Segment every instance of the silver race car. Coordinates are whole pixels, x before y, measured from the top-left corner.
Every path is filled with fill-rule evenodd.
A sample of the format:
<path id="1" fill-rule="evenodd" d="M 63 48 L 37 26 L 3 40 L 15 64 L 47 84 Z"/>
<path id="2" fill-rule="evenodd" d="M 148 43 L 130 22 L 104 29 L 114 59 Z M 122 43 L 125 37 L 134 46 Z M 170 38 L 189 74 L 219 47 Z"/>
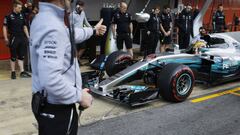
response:
<path id="1" fill-rule="evenodd" d="M 191 93 L 194 86 L 195 81 L 204 82 L 208 84 L 214 84 L 240 78 L 240 42 L 237 40 L 240 40 L 239 32 L 232 32 L 234 33 L 218 34 L 211 35 L 211 43 L 209 43 L 204 47 L 199 48 L 199 52 L 193 54 L 192 47 L 185 50 L 179 50 L 175 49 L 174 52 L 170 52 L 163 54 L 156 54 L 150 55 L 139 61 L 134 61 L 128 53 L 120 51 L 114 52 L 108 56 L 101 66 L 104 67 L 108 77 L 103 77 L 99 71 L 97 72 L 84 73 L 83 76 L 85 83 L 91 90 L 94 93 L 120 101 L 132 105 L 137 105 L 149 102 L 161 96 L 163 98 L 168 101 L 179 102 L 186 100 Z"/>
<path id="2" fill-rule="evenodd" d="M 160 96 L 167 101 L 176 102 L 180 102 L 186 100 L 192 92 L 194 85 L 196 81 L 208 84 L 215 84 L 240 78 L 240 32 L 233 32 L 229 33 L 225 33 L 211 34 L 208 42 L 203 45 L 201 44 L 196 47 L 191 45 L 187 50 L 179 50 L 176 44 L 174 50 L 175 51 L 162 54 L 152 54 L 139 61 L 134 61 L 131 55 L 125 52 L 120 51 L 116 51 L 107 56 L 100 65 L 98 71 L 83 73 L 82 76 L 84 81 L 85 87 L 89 87 L 93 93 L 119 101 L 133 106 L 147 103 L 156 99 Z M 193 31 L 195 36 L 198 34 L 198 30 L 202 25 L 203 17 L 212 1 L 213 0 L 207 0 L 199 14 L 194 21 L 194 27 Z M 141 20 L 146 20 L 144 15 Z M 107 75 L 103 76 L 106 71 Z M 137 15 L 141 18 L 140 14 Z"/>

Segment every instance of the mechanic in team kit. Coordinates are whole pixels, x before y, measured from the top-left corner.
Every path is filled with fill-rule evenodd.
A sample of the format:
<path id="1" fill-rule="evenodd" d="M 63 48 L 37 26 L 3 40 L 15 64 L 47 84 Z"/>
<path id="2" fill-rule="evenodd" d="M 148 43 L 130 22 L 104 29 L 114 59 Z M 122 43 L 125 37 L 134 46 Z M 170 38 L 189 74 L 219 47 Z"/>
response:
<path id="1" fill-rule="evenodd" d="M 22 3 L 19 1 L 15 1 L 13 5 L 13 12 L 4 18 L 3 30 L 3 34 L 6 45 L 8 45 L 10 50 L 11 56 L 10 64 L 11 68 L 11 79 L 16 79 L 15 65 L 17 60 L 20 70 L 20 77 L 22 78 L 26 78 L 31 77 L 31 75 L 24 71 L 24 61 L 23 63 L 25 53 L 27 48 L 29 35 L 26 23 L 24 16 L 21 12 L 22 8 Z"/>
<path id="2" fill-rule="evenodd" d="M 32 22 L 30 34 L 30 48 L 32 71 L 32 90 L 33 94 L 32 103 L 32 110 L 38 123 L 39 135 L 77 135 L 78 123 L 78 115 L 76 109 L 75 103 L 80 104 L 81 108 L 87 108 L 91 106 L 92 100 L 92 96 L 87 93 L 88 89 L 82 89 L 82 80 L 80 71 L 75 52 L 75 46 L 74 42 L 79 43 L 89 38 L 93 35 L 103 35 L 107 28 L 101 24 L 102 20 L 93 28 L 71 28 L 67 28 L 67 22 L 65 26 L 64 18 L 69 22 L 68 17 L 63 17 L 66 15 L 65 11 L 69 11 L 71 3 L 70 0 L 41 0 L 45 2 L 39 2 L 39 13 Z"/>
<path id="3" fill-rule="evenodd" d="M 169 6 L 166 5 L 165 4 L 164 9 L 160 16 L 161 21 L 160 26 L 163 38 L 162 36 L 160 51 L 160 52 L 164 52 L 168 49 L 170 48 L 171 40 L 172 23 L 171 13 L 170 15 L 171 10 Z"/>
<path id="4" fill-rule="evenodd" d="M 194 20 L 192 11 L 192 7 L 188 4 L 187 3 L 185 10 L 184 8 L 180 14 L 179 14 L 177 18 L 176 25 L 177 25 L 179 30 L 179 35 L 178 33 L 179 37 L 179 48 L 181 49 L 185 49 L 189 46 L 190 38 L 191 34 L 192 36 L 193 30 L 193 20 Z"/>
<path id="5" fill-rule="evenodd" d="M 147 55 L 154 53 L 155 53 L 157 46 L 159 40 L 161 35 L 160 30 L 160 26 L 161 20 L 159 15 L 160 11 L 160 6 L 156 6 L 154 9 L 154 10 L 150 15 L 150 17 L 149 22 L 148 20 L 146 27 L 147 25 L 147 34 L 149 38 L 150 39 L 146 39 L 150 41 L 148 46 L 145 48 L 146 54 Z"/>
<path id="6" fill-rule="evenodd" d="M 225 19 L 225 15 L 223 11 L 223 6 L 224 5 L 220 4 L 219 3 L 217 11 L 215 12 L 212 18 L 213 24 L 213 32 L 220 33 L 220 32 L 224 32 L 224 31 L 226 28 Z"/>
<path id="7" fill-rule="evenodd" d="M 132 55 L 133 56 L 132 44 L 133 34 L 132 35 L 133 29 L 132 18 L 131 13 L 130 15 L 127 11 L 127 8 L 128 6 L 126 2 L 121 2 L 120 5 L 120 11 L 114 14 L 113 19 L 113 34 L 114 36 L 117 40 L 117 46 L 119 50 L 122 50 L 123 48 L 123 43 L 124 41 L 128 52 L 128 53 Z"/>

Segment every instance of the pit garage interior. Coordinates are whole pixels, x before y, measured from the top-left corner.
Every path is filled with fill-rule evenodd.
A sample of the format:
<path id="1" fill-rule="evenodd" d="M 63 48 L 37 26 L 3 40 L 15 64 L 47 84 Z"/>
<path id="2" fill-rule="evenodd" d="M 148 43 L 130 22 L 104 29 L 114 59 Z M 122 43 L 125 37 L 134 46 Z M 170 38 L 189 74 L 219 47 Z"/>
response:
<path id="1" fill-rule="evenodd" d="M 205 13 L 203 25 L 204 26 L 210 30 L 212 29 L 212 15 L 216 10 L 218 4 L 221 3 L 224 5 L 224 11 L 226 15 L 226 24 L 229 32 L 230 31 L 238 31 L 240 27 L 239 26 L 239 21 L 236 21 L 240 15 L 240 11 L 239 4 L 240 6 L 240 1 L 236 0 L 213 0 L 212 4 L 209 7 L 206 14 Z M 118 4 L 121 0 L 93 0 L 89 1 L 84 1 L 85 3 L 85 10 L 87 14 L 88 21 L 92 24 L 96 24 L 96 22 L 100 19 L 101 13 L 100 15 L 100 11 L 103 7 L 106 8 L 116 8 L 117 6 L 117 2 Z M 144 29 L 144 24 L 139 24 L 135 21 L 134 20 L 135 18 L 134 14 L 141 11 L 145 6 L 145 4 L 149 1 L 147 0 L 143 0 L 139 1 L 135 0 L 126 0 L 127 3 L 129 3 L 128 12 L 132 14 L 133 18 L 134 28 L 134 43 L 139 44 L 137 45 L 141 46 L 141 42 L 143 38 L 144 34 L 142 34 Z M 145 11 L 145 12 L 150 13 L 152 8 L 154 8 L 154 5 L 160 5 L 162 10 L 164 5 L 170 5 L 171 9 L 176 9 L 172 12 L 177 12 L 177 8 L 183 8 L 183 4 L 190 3 L 194 9 L 197 5 L 200 10 L 203 5 L 205 1 L 206 0 L 193 0 L 195 1 L 187 0 L 151 0 Z M 12 0 L 5 0 L 0 3 L 1 8 L 0 17 L 0 23 L 3 24 L 3 18 L 11 11 L 12 7 L 11 2 L 12 4 Z M 9 53 L 8 49 L 4 43 L 2 32 L 0 32 L 0 59 L 3 60 L 9 59 Z M 178 40 L 177 36 L 177 32 L 175 31 L 173 35 L 173 40 L 175 44 Z M 90 42 L 90 44 L 99 44 L 99 42 Z M 27 0 L 21 0 L 24 4 Z M 92 49 L 93 51 L 95 50 L 94 45 Z"/>
<path id="2" fill-rule="evenodd" d="M 2 26 L 1 24 L 0 31 L 0 105 L 0 135 L 37 135 L 37 123 L 32 114 L 30 105 L 31 99 L 31 79 L 24 79 L 18 78 L 15 80 L 10 80 L 10 67 L 9 62 L 10 56 L 8 47 L 5 45 L 2 30 Z M 136 107 L 130 107 L 124 104 L 101 97 L 95 94 L 93 106 L 85 111 L 83 113 L 81 117 L 80 122 L 83 127 L 90 125 L 90 126 L 102 121 L 127 115 L 145 111 L 152 109 L 160 108 L 174 104 L 165 101 L 161 98 L 151 103 Z M 221 85 L 208 86 L 200 83 L 195 86 L 191 95 L 185 102 L 193 104 L 200 102 L 208 101 L 225 95 L 233 95 L 239 98 L 240 92 L 239 80 L 236 81 L 228 82 Z M 224 5 L 224 11 L 226 15 L 227 32 L 239 31 L 240 29 L 239 21 L 238 17 L 240 17 L 240 0 L 214 0 L 209 7 L 203 21 L 203 25 L 210 31 L 212 30 L 212 15 L 216 10 L 218 4 L 221 3 Z M 141 11 L 149 0 L 125 0 L 129 5 L 128 12 L 133 15 L 134 33 L 134 52 L 140 55 L 142 43 L 144 28 L 144 24 L 136 22 L 134 14 Z M 122 0 L 84 0 L 85 4 L 85 11 L 89 22 L 93 25 L 97 23 L 101 16 L 100 11 L 103 8 L 114 8 Z M 206 0 L 151 0 L 145 11 L 145 12 L 150 13 L 154 5 L 160 5 L 162 10 L 164 5 L 170 5 L 171 9 L 173 9 L 173 15 L 180 8 L 182 8 L 183 4 L 190 3 L 194 9 L 197 5 L 200 10 Z M 3 24 L 3 18 L 12 11 L 12 0 L 0 0 L 0 23 Z M 88 45 L 91 46 L 89 52 L 92 59 L 96 58 L 99 53 L 99 43 L 98 38 L 92 38 L 88 41 Z M 177 34 L 177 28 L 174 28 L 173 35 L 173 42 L 177 43 L 178 39 Z M 80 67 L 82 72 L 94 70 L 88 66 Z M 24 3 L 28 0 L 20 0 Z M 142 56 L 138 56 L 138 60 L 142 58 Z M 89 132 L 83 132 L 86 134 L 92 134 Z"/>

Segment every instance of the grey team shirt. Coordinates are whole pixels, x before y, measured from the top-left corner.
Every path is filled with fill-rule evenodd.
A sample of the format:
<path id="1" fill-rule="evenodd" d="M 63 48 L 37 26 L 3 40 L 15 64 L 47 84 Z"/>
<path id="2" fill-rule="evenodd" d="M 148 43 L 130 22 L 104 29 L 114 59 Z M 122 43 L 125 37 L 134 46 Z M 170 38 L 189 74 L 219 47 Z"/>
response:
<path id="1" fill-rule="evenodd" d="M 75 11 L 74 11 L 70 14 L 69 18 L 71 25 L 73 23 L 75 27 L 78 27 L 83 28 L 84 26 L 88 27 L 92 27 L 91 26 L 87 20 L 86 16 L 84 11 L 83 11 L 79 14 Z"/>
<path id="2" fill-rule="evenodd" d="M 38 91 L 45 90 L 47 94 L 47 99 L 49 103 L 56 104 L 70 104 L 75 103 L 80 101 L 82 86 L 82 81 L 79 66 L 76 59 L 74 59 L 74 63 L 68 71 L 64 73 L 70 66 L 71 52 L 71 46 L 69 38 L 69 33 L 67 28 L 64 23 L 64 10 L 52 4 L 48 3 L 40 2 L 39 7 L 40 8 L 39 13 L 32 22 L 30 34 L 30 49 L 32 72 L 32 89 L 34 94 Z M 76 43 L 80 43 L 85 40 L 91 37 L 93 33 L 93 28 L 75 28 L 75 37 Z M 77 87 L 74 87 L 75 81 L 75 74 Z"/>

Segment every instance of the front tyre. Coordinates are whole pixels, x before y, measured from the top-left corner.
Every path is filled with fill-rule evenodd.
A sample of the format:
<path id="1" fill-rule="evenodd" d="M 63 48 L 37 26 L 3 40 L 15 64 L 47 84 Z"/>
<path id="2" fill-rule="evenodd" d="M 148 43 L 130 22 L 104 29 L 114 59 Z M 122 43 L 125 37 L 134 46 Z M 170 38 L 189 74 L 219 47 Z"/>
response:
<path id="1" fill-rule="evenodd" d="M 181 102 L 187 99 L 191 93 L 193 89 L 195 81 L 194 75 L 192 71 L 188 66 L 176 63 L 170 63 L 163 67 L 163 68 L 160 72 L 157 77 L 157 84 L 156 84 L 159 89 L 159 93 L 162 97 L 164 99 L 168 101 L 175 102 Z"/>
<path id="2" fill-rule="evenodd" d="M 108 76 L 112 76 L 121 71 L 131 64 L 131 63 L 133 59 L 133 58 L 129 53 L 121 51 L 116 51 L 112 53 L 108 56 L 106 63 L 105 62 L 105 66 L 106 72 Z"/>

